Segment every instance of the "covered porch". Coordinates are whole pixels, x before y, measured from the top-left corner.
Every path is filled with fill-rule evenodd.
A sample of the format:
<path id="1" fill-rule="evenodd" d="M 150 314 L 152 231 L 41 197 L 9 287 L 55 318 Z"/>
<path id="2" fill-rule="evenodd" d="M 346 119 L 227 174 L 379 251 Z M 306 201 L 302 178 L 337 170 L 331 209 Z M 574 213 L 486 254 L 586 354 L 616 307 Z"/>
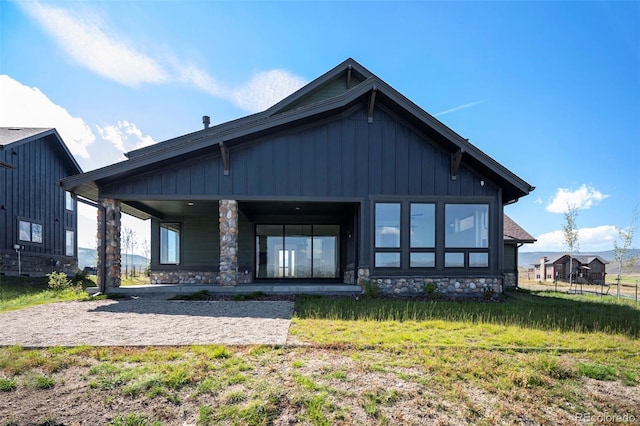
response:
<path id="1" fill-rule="evenodd" d="M 230 293 L 262 291 L 267 292 L 331 293 L 331 288 L 345 284 L 355 284 L 361 222 L 360 216 L 361 204 L 360 200 L 281 200 L 118 200 L 100 200 L 98 212 L 99 243 L 98 252 L 98 284 L 101 291 L 120 286 L 120 213 L 136 211 L 136 216 L 151 218 L 151 249 L 150 282 L 156 290 L 163 286 L 188 286 L 183 291 L 192 292 L 222 287 L 229 293 L 229 288 L 239 287 Z M 134 291 L 154 291 L 138 288 Z M 357 290 L 357 286 L 347 291 Z"/>

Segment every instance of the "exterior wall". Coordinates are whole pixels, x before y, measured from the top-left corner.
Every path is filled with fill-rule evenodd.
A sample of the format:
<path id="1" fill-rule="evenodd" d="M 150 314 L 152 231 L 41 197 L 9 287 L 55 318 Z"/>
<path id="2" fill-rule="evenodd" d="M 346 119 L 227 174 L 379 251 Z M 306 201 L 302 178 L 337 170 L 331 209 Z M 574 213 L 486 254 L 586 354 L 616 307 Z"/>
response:
<path id="1" fill-rule="evenodd" d="M 23 273 L 41 274 L 51 272 L 46 264 L 53 258 L 62 265 L 77 265 L 77 248 L 74 240 L 74 255 L 66 257 L 66 230 L 73 231 L 77 242 L 77 204 L 74 199 L 74 210 L 65 210 L 65 192 L 58 183 L 61 179 L 78 172 L 71 165 L 66 153 L 61 150 L 54 134 L 27 142 L 17 142 L 0 149 L 0 160 L 15 165 L 13 169 L 0 167 L 0 249 L 15 253 L 13 246 L 18 244 L 24 247 L 21 251 L 21 257 L 34 259 L 33 263 L 24 264 Z M 18 226 L 19 219 L 42 225 L 42 244 L 19 240 Z M 11 273 L 3 268 L 11 266 L 3 263 L 0 267 L 0 272 Z M 69 272 L 76 273 L 72 266 Z"/>
<path id="2" fill-rule="evenodd" d="M 344 281 L 355 280 L 355 265 L 372 265 L 372 214 L 374 201 L 383 201 L 391 198 L 425 202 L 432 200 L 455 202 L 472 202 L 480 200 L 490 206 L 490 266 L 480 271 L 438 269 L 433 275 L 446 276 L 486 275 L 495 276 L 502 274 L 502 208 L 499 188 L 485 178 L 466 168 L 463 160 L 455 181 L 451 179 L 451 156 L 439 148 L 439 142 L 428 135 L 419 132 L 394 113 L 376 105 L 373 122 L 368 124 L 366 106 L 358 105 L 345 114 L 295 128 L 289 127 L 282 132 L 262 136 L 254 142 L 228 143 L 230 170 L 228 177 L 224 175 L 219 150 L 215 147 L 190 159 L 177 162 L 101 188 L 102 194 L 115 198 L 138 200 L 160 198 L 218 200 L 222 199 L 247 200 L 303 200 L 308 202 L 332 200 L 362 200 L 357 227 L 356 245 L 347 252 L 357 253 L 358 259 L 343 259 Z M 206 265 L 189 264 L 186 256 L 181 267 L 159 269 L 196 270 Z M 253 250 L 254 241 L 241 241 L 238 247 L 246 264 L 247 245 Z M 397 276 L 412 274 L 407 270 L 398 270 Z M 182 244 L 190 247 L 189 240 Z M 152 269 L 160 267 L 156 262 Z"/>
<path id="3" fill-rule="evenodd" d="M 16 276 L 20 273 L 30 276 L 44 276 L 52 272 L 63 272 L 69 275 L 75 274 L 78 270 L 78 263 L 77 259 L 64 256 L 51 256 L 32 254 L 25 252 L 21 252 L 20 257 L 20 266 L 18 263 L 18 257 L 16 251 L 2 251 L 0 254 L 0 273 L 6 275 Z"/>

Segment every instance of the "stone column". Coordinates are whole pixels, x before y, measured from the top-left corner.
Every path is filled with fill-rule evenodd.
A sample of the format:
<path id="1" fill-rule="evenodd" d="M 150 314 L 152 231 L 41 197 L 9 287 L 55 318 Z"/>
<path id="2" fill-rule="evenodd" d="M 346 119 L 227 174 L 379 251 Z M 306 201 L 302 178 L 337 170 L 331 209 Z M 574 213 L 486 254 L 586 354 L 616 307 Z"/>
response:
<path id="1" fill-rule="evenodd" d="M 220 241 L 220 286 L 237 286 L 237 275 L 238 263 L 237 259 L 238 247 L 238 208 L 236 200 L 219 200 L 219 219 Z"/>
<path id="2" fill-rule="evenodd" d="M 121 248 L 120 244 L 121 232 L 121 218 L 120 201 L 112 199 L 102 199 L 98 202 L 100 206 L 97 211 L 98 217 L 98 234 L 97 241 L 98 245 L 97 250 L 98 255 L 97 268 L 98 287 L 107 289 L 121 286 Z M 105 238 L 103 242 L 103 228 L 105 231 Z M 103 265 L 105 266 L 103 275 Z"/>

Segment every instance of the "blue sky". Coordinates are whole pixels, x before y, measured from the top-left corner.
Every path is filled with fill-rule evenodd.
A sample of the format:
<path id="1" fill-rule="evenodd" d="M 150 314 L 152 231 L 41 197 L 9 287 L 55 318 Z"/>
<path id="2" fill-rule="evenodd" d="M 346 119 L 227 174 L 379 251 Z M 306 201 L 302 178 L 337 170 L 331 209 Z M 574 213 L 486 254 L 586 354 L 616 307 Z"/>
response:
<path id="1" fill-rule="evenodd" d="M 201 129 L 201 115 L 210 115 L 214 125 L 264 109 L 350 56 L 537 189 L 504 211 L 540 241 L 523 250 L 565 251 L 561 230 L 567 204 L 578 206 L 579 246 L 582 253 L 612 249 L 618 228 L 627 228 L 640 196 L 640 2 L 365 2 L 215 2 L 211 1 L 9 2 L 0 0 L 0 126 L 56 127 L 85 171 L 123 160 L 123 152 Z M 95 246 L 95 212 L 83 207 L 80 219 L 79 246 Z M 140 239 L 148 237 L 148 225 L 127 220 L 124 224 L 136 230 Z"/>

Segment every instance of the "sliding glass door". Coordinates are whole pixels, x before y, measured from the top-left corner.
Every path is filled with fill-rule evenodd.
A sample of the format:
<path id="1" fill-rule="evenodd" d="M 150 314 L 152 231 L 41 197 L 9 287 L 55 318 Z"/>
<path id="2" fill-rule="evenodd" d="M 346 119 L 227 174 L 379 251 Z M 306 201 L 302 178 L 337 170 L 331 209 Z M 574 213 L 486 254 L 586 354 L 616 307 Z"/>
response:
<path id="1" fill-rule="evenodd" d="M 339 225 L 256 225 L 256 278 L 290 278 L 301 279 L 324 278 L 339 278 L 339 237 L 340 229 Z"/>

